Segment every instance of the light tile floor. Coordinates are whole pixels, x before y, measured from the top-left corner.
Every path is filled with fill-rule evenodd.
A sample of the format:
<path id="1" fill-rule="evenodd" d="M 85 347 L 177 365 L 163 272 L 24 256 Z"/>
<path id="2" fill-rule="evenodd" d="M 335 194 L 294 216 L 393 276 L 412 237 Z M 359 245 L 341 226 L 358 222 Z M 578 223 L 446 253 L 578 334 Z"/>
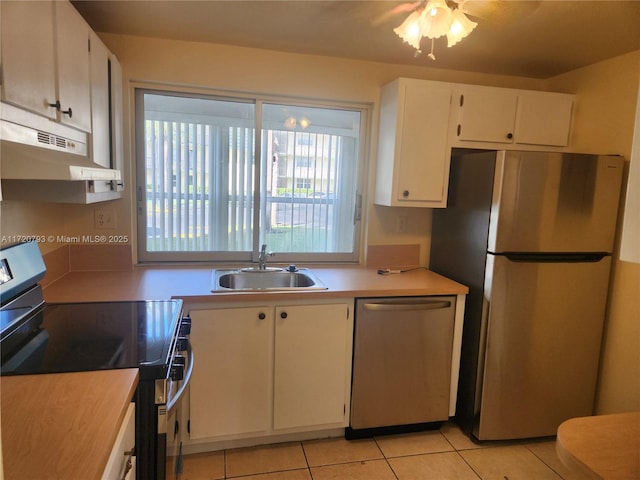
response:
<path id="1" fill-rule="evenodd" d="M 339 438 L 277 444 L 185 456 L 180 480 L 220 480 L 232 478 L 254 480 L 542 480 L 586 480 L 583 476 L 570 472 L 562 465 L 555 452 L 555 440 L 543 440 L 523 442 L 495 442 L 479 445 L 473 442 L 452 422 L 447 422 L 439 430 L 350 441 Z"/>

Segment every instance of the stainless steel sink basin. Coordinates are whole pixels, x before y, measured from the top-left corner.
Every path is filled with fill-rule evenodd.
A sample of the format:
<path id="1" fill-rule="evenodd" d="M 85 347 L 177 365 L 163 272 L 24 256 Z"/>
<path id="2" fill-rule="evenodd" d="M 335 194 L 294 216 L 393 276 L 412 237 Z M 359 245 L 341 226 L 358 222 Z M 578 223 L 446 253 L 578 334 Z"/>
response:
<path id="1" fill-rule="evenodd" d="M 261 270 L 253 268 L 249 269 L 225 270 L 213 270 L 213 291 L 265 291 L 314 290 L 325 290 L 328 288 L 323 285 L 311 271 L 307 269 L 301 269 L 292 272 L 287 270 L 270 267 L 266 270 Z"/>

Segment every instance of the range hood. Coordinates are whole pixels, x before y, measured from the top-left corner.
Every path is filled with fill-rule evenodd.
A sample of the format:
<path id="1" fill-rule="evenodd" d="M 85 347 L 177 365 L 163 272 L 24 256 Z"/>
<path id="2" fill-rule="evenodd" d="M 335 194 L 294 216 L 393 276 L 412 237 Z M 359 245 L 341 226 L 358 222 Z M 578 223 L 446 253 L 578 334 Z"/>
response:
<path id="1" fill-rule="evenodd" d="M 40 116 L 5 103 L 0 103 L 0 137 L 1 157 L 0 178 L 10 180 L 46 180 L 69 181 L 121 181 L 120 171 L 103 167 L 90 161 L 88 155 L 87 134 Z"/>

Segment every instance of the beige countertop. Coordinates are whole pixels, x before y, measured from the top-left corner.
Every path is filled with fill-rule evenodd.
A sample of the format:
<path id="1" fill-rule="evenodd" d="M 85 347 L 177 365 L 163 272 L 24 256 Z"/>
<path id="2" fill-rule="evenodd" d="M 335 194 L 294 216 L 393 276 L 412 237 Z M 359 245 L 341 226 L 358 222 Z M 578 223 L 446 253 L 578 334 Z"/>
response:
<path id="1" fill-rule="evenodd" d="M 5 478 L 18 480 L 37 479 L 90 479 L 101 478 L 120 427 L 137 385 L 138 369 L 124 369 L 92 372 L 14 376 L 0 376 L 3 457 Z"/>
<path id="2" fill-rule="evenodd" d="M 236 301 L 243 296 L 251 296 L 251 300 L 313 299 L 335 297 L 356 297 L 467 294 L 467 287 L 428 270 L 420 269 L 397 274 L 379 275 L 376 269 L 354 266 L 341 266 L 337 267 L 315 266 L 309 267 L 329 289 L 325 290 L 260 293 L 254 292 L 244 292 L 214 293 L 210 292 L 213 267 L 185 266 L 173 267 L 139 266 L 126 271 L 70 272 L 44 289 L 46 302 L 82 302 L 117 300 L 159 300 L 171 298 L 181 298 L 191 301 L 212 301 L 229 302 Z"/>
<path id="3" fill-rule="evenodd" d="M 344 297 L 409 296 L 455 294 L 467 294 L 467 287 L 428 270 L 420 269 L 397 274 L 379 275 L 376 269 L 357 266 L 341 266 L 337 267 L 315 266 L 309 267 L 329 289 L 325 290 L 259 293 L 251 292 L 211 293 L 213 267 L 191 266 L 168 267 L 148 266 L 139 266 L 127 271 L 70 272 L 44 289 L 46 302 L 117 301 L 180 298 L 192 302 L 232 302 L 244 298 L 254 300 L 293 300 Z"/>
<path id="4" fill-rule="evenodd" d="M 567 467 L 585 474 L 590 478 L 602 480 L 628 480 L 640 478 L 640 412 L 627 413 L 575 418 L 565 421 L 558 427 L 556 449 L 559 457 Z"/>

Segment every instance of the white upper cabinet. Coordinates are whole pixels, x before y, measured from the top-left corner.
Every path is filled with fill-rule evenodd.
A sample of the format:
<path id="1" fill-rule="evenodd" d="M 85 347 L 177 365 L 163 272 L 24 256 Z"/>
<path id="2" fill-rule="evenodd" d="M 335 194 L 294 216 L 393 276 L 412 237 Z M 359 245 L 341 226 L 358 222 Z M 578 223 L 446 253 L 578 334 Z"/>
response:
<path id="1" fill-rule="evenodd" d="M 452 89 L 450 84 L 401 78 L 383 87 L 381 95 L 377 162 L 377 177 L 374 203 L 387 206 L 442 207 L 446 206 L 446 195 L 450 155 L 447 140 Z"/>
<path id="2" fill-rule="evenodd" d="M 115 55 L 110 54 L 109 64 L 110 76 L 111 104 L 110 103 L 111 125 L 111 168 L 115 169 L 124 174 L 124 148 L 123 125 L 123 83 L 122 68 Z M 114 185 L 112 185 L 112 189 L 118 192 L 124 191 L 124 177 Z"/>
<path id="3" fill-rule="evenodd" d="M 55 106 L 57 98 L 56 93 L 54 43 L 54 6 L 52 2 L 2 1 L 0 5 L 2 48 L 2 101 L 18 106 L 55 120 L 57 113 Z"/>
<path id="4" fill-rule="evenodd" d="M 468 87 L 457 95 L 458 119 L 458 125 L 456 134 L 458 140 L 504 143 L 513 143 L 515 120 L 518 97 L 516 93 L 495 88 Z"/>
<path id="5" fill-rule="evenodd" d="M 515 127 L 515 139 L 518 144 L 560 146 L 568 146 L 573 108 L 574 96 L 569 94 L 538 92 L 519 93 Z"/>
<path id="6" fill-rule="evenodd" d="M 122 75 L 120 67 L 116 59 L 94 32 L 90 32 L 91 52 L 90 58 L 91 90 L 91 131 L 90 154 L 93 162 L 103 167 L 123 171 L 122 124 Z M 93 193 L 99 193 L 107 199 L 119 198 L 123 189 L 123 181 L 93 181 Z"/>
<path id="7" fill-rule="evenodd" d="M 91 48 L 90 66 L 91 82 L 91 116 L 92 124 L 91 128 L 92 134 L 91 151 L 92 161 L 101 166 L 111 169 L 111 146 L 109 114 L 110 110 L 109 80 L 109 51 L 93 31 L 90 36 Z"/>
<path id="8" fill-rule="evenodd" d="M 533 146 L 566 147 L 569 143 L 569 137 L 573 107 L 574 96 L 567 94 L 464 85 L 457 88 L 453 104 L 457 112 L 457 124 L 453 127 L 452 140 L 453 146 L 469 146 L 466 142 L 480 142 L 490 144 L 497 144 L 497 148 L 524 148 L 528 145 Z"/>
<path id="9" fill-rule="evenodd" d="M 2 100 L 86 132 L 90 132 L 91 126 L 90 95 L 89 38 L 90 28 L 71 4 L 65 1 L 37 1 L 8 1 L 0 2 L 2 33 Z"/>
<path id="10" fill-rule="evenodd" d="M 575 95 L 448 83 L 413 79 L 399 78 L 381 89 L 376 182 L 374 204 L 392 206 L 446 208 L 451 149 L 455 147 L 518 150 L 555 150 L 569 145 L 574 96 Z"/>
<path id="11" fill-rule="evenodd" d="M 55 1 L 56 48 L 58 99 L 60 103 L 59 118 L 60 122 L 87 132 L 91 132 L 90 76 L 89 35 L 91 30 L 82 17 L 70 3 L 65 1 Z"/>

